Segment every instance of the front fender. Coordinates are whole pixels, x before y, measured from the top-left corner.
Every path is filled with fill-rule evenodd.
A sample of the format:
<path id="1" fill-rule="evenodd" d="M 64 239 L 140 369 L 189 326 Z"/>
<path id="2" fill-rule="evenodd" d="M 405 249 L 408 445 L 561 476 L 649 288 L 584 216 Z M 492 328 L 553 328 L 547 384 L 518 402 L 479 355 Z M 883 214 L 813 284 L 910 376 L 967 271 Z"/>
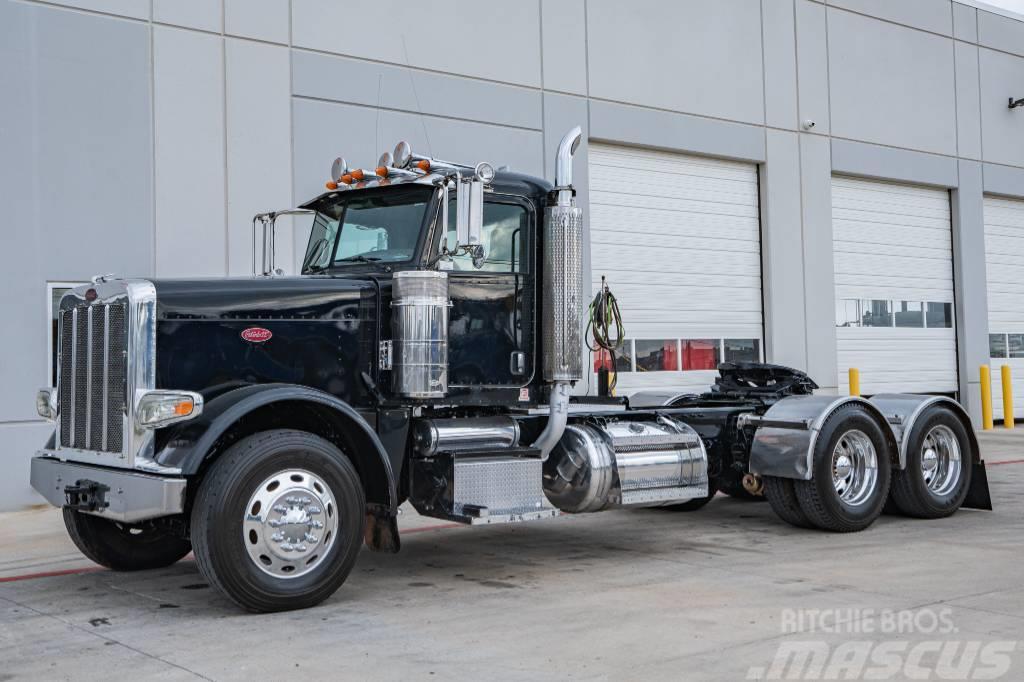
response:
<path id="1" fill-rule="evenodd" d="M 181 474 L 188 476 L 198 473 L 208 458 L 216 453 L 218 445 L 231 434 L 235 426 L 246 416 L 273 405 L 302 405 L 320 413 L 329 415 L 332 421 L 343 426 L 358 452 L 348 454 L 361 460 L 353 462 L 358 468 L 361 464 L 372 467 L 374 476 L 381 478 L 381 487 L 386 487 L 386 499 L 379 500 L 393 515 L 397 509 L 396 481 L 390 459 L 376 432 L 363 416 L 350 405 L 330 394 L 304 386 L 285 384 L 262 384 L 242 387 L 217 396 L 205 404 L 203 413 L 196 420 L 183 423 L 164 439 L 155 456 L 156 463 L 164 467 L 180 470 Z"/>
<path id="2" fill-rule="evenodd" d="M 813 453 L 821 429 L 828 418 L 841 406 L 851 403 L 862 405 L 874 418 L 881 429 L 889 447 L 889 454 L 895 459 L 899 447 L 895 434 L 878 407 L 863 398 L 852 396 L 802 395 L 788 397 L 776 402 L 758 421 L 765 425 L 757 427 L 753 438 L 748 469 L 751 473 L 784 478 L 811 480 L 813 473 Z"/>

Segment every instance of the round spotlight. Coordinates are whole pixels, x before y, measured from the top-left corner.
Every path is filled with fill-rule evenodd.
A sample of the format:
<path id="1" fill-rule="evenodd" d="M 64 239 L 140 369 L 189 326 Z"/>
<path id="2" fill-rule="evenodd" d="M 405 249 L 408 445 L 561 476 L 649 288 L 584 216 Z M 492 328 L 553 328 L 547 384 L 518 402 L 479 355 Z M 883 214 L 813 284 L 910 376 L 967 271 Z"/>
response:
<path id="1" fill-rule="evenodd" d="M 335 181 L 339 180 L 343 174 L 347 171 L 347 161 L 342 157 L 338 157 L 333 161 L 330 178 Z"/>
<path id="2" fill-rule="evenodd" d="M 388 152 L 383 152 L 379 158 L 377 166 L 380 167 L 389 167 L 393 165 L 392 160 L 392 155 Z"/>
<path id="3" fill-rule="evenodd" d="M 495 171 L 492 165 L 486 162 L 479 162 L 475 168 L 475 173 L 477 177 L 485 183 L 488 184 L 492 182 L 495 176 Z"/>
<path id="4" fill-rule="evenodd" d="M 411 146 L 405 141 L 400 141 L 394 149 L 393 156 L 393 165 L 397 168 L 406 168 L 411 160 Z"/>

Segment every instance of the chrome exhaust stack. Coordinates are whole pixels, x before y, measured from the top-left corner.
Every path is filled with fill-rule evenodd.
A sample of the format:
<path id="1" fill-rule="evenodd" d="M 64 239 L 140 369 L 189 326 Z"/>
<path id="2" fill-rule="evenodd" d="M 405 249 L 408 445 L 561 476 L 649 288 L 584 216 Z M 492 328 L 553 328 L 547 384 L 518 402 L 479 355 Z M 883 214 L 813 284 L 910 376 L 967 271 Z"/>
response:
<path id="1" fill-rule="evenodd" d="M 544 381 L 552 383 L 549 402 L 549 418 L 544 430 L 534 444 L 545 459 L 561 438 L 566 427 L 571 383 L 582 378 L 582 248 L 582 210 L 575 205 L 575 191 L 572 185 L 572 162 L 582 137 L 582 129 L 578 125 L 561 138 L 556 157 L 556 200 L 545 209 L 543 257 L 543 275 L 547 283 L 548 295 L 544 298 L 542 310 L 542 369 Z"/>

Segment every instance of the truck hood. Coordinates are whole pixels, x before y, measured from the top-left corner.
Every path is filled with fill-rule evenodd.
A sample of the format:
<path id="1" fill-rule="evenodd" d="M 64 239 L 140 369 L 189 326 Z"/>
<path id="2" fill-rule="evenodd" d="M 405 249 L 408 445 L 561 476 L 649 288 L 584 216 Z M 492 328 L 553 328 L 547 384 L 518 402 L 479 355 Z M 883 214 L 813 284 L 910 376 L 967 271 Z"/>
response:
<path id="1" fill-rule="evenodd" d="M 352 306 L 377 296 L 380 287 L 373 275 L 354 276 L 259 277 L 152 280 L 157 292 L 157 319 L 165 321 L 176 320 L 270 320 L 275 319 L 340 320 L 352 315 Z"/>

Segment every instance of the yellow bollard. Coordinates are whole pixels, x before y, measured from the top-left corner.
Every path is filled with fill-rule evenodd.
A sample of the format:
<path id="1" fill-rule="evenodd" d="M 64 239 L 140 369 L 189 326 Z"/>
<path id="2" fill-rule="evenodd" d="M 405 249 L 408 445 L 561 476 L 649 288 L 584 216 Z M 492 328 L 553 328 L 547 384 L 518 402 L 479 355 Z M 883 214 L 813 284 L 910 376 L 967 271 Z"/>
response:
<path id="1" fill-rule="evenodd" d="M 1012 392 L 1011 371 L 1009 365 L 1004 364 L 1001 368 L 1001 374 L 1003 398 L 1004 428 L 1009 429 L 1014 429 L 1014 417 Z"/>
<path id="2" fill-rule="evenodd" d="M 852 396 L 860 396 L 860 385 L 859 370 L 856 368 L 849 368 L 848 372 L 849 378 L 849 394 Z"/>
<path id="3" fill-rule="evenodd" d="M 992 402 L 991 374 L 989 365 L 983 363 L 980 368 L 982 422 L 984 431 L 993 429 Z"/>

